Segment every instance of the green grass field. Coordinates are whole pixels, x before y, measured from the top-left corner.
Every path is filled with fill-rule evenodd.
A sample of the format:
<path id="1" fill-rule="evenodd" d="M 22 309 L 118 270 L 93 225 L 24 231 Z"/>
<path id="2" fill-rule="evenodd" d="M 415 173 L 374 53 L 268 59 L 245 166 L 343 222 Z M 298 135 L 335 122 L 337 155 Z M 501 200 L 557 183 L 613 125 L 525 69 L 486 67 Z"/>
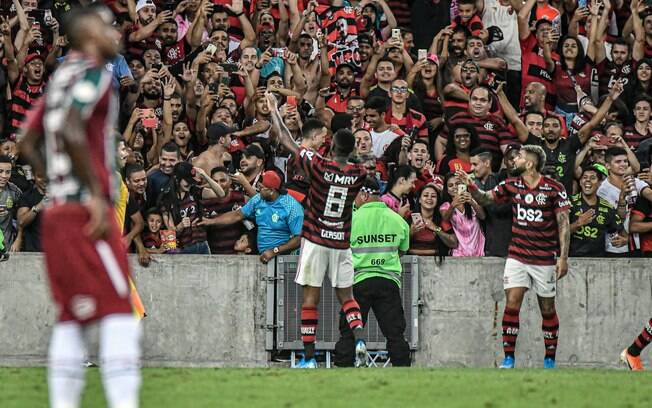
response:
<path id="1" fill-rule="evenodd" d="M 615 370 L 595 370 L 561 369 L 554 371 L 532 370 L 499 371 L 494 369 L 413 369 L 321 369 L 317 370 L 261 369 L 144 369 L 143 374 L 144 382 L 141 395 L 142 407 L 189 407 L 399 407 L 574 407 L 652 407 L 652 373 L 633 373 Z M 0 408 L 34 408 L 47 406 L 47 389 L 44 369 L 25 369 L 3 368 L 0 372 Z M 90 369 L 87 378 L 87 386 L 82 406 L 96 408 L 106 406 L 97 369 Z"/>

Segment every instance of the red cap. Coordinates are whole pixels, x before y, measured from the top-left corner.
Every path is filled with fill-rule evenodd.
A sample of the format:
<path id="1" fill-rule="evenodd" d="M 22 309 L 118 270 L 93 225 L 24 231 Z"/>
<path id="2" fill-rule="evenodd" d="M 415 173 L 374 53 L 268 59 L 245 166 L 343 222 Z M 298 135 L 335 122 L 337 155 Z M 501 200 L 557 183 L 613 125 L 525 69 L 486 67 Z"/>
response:
<path id="1" fill-rule="evenodd" d="M 272 170 L 268 170 L 262 174 L 262 178 L 261 184 L 265 187 L 270 189 L 279 190 L 281 186 L 282 182 L 281 178 L 276 172 Z"/>
<path id="2" fill-rule="evenodd" d="M 40 59 L 43 63 L 45 59 L 40 53 L 30 53 L 25 59 L 24 65 L 25 63 L 25 65 L 36 59 Z"/>

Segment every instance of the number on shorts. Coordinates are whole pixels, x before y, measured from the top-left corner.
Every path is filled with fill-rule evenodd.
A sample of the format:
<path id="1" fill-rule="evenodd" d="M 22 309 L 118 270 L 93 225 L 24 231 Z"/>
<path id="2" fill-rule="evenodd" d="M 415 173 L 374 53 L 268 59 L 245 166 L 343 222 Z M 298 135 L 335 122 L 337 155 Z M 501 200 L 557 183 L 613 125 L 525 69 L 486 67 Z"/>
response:
<path id="1" fill-rule="evenodd" d="M 328 217 L 337 218 L 341 217 L 343 213 L 345 207 L 346 199 L 348 192 L 348 188 L 335 186 L 331 186 L 328 192 L 327 198 L 325 206 L 324 215 Z"/>

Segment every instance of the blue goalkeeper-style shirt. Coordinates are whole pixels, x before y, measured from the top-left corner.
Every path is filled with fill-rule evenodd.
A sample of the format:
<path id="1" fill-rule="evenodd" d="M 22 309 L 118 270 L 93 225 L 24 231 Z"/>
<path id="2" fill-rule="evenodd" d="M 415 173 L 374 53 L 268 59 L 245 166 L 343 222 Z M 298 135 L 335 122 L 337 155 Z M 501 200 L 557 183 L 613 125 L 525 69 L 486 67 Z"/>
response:
<path id="1" fill-rule="evenodd" d="M 258 249 L 260 253 L 286 243 L 294 236 L 299 236 L 301 233 L 304 215 L 302 206 L 294 198 L 287 194 L 281 195 L 273 202 L 269 202 L 263 199 L 258 193 L 252 198 L 240 210 L 245 218 L 255 221 L 258 228 L 257 239 Z"/>

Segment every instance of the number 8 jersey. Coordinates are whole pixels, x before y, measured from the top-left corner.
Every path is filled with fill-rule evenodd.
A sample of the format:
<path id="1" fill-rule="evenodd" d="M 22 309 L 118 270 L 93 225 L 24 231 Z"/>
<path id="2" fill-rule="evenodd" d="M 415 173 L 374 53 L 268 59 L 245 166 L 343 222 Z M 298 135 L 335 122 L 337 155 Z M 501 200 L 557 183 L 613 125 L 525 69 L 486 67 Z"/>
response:
<path id="1" fill-rule="evenodd" d="M 353 203 L 363 183 L 367 173 L 363 165 L 348 164 L 342 169 L 335 161 L 326 159 L 310 149 L 301 148 L 297 160 L 303 169 L 309 176 L 311 181 L 309 189 L 302 233 L 303 237 L 316 244 L 335 249 L 346 249 L 350 247 L 350 238 Z"/>
<path id="2" fill-rule="evenodd" d="M 511 202 L 513 211 L 512 228 L 512 238 L 508 252 L 508 257 L 523 263 L 533 265 L 554 265 L 556 256 L 559 250 L 559 234 L 555 213 L 570 209 L 571 205 L 566 192 L 562 184 L 546 176 L 541 176 L 539 183 L 535 188 L 530 188 L 521 177 L 508 178 L 494 188 L 493 193 L 496 203 L 502 203 Z"/>

